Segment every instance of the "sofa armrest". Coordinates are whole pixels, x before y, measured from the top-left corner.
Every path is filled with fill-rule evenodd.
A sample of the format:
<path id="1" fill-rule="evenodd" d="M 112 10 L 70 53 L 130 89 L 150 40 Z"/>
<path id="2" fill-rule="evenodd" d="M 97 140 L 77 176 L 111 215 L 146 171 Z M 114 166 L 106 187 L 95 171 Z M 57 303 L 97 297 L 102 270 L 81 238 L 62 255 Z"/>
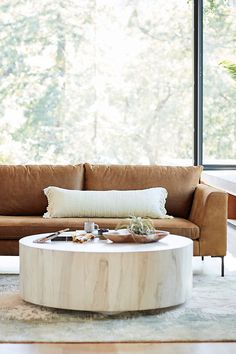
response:
<path id="1" fill-rule="evenodd" d="M 200 230 L 200 255 L 205 256 L 209 255 L 212 256 L 223 256 L 226 254 L 227 240 L 227 201 L 228 197 L 227 193 L 205 184 L 199 184 L 195 191 L 191 212 L 189 218 L 189 220 L 199 226 Z"/>

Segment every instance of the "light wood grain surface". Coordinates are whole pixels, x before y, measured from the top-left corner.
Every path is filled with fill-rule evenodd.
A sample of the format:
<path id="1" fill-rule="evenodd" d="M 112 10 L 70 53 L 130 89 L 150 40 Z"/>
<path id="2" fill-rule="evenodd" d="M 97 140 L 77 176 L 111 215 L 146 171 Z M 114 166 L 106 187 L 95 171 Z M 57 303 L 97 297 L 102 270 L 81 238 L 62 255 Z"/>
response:
<path id="1" fill-rule="evenodd" d="M 20 240 L 20 288 L 22 299 L 37 304 L 58 308 L 104 312 L 115 312 L 141 310 L 160 308 L 172 306 L 183 303 L 191 295 L 192 283 L 192 241 L 183 237 L 171 235 L 158 242 L 147 244 L 114 244 L 110 242 L 97 240 L 84 244 L 75 244 L 71 242 L 62 242 L 43 244 L 32 243 L 39 235 L 24 238 Z"/>
<path id="2" fill-rule="evenodd" d="M 0 353 L 9 354 L 15 353 L 20 354 L 93 354 L 97 353 L 110 354 L 157 354 L 155 353 L 165 354 L 236 354 L 236 343 L 92 343 L 70 344 L 63 343 L 65 344 L 0 344 Z"/>

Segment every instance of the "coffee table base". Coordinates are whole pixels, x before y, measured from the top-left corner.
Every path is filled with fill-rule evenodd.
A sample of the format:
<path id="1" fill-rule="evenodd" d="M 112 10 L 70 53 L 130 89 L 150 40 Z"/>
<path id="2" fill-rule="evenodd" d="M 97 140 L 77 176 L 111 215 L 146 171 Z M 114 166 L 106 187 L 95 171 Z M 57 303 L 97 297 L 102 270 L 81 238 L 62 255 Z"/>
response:
<path id="1" fill-rule="evenodd" d="M 182 237 L 169 235 L 165 240 L 172 237 L 172 243 L 176 238 L 188 240 L 183 246 L 171 249 L 148 245 L 132 245 L 134 251 L 130 252 L 130 245 L 105 244 L 107 241 L 98 241 L 97 252 L 90 246 L 71 244 L 70 248 L 64 251 L 60 249 L 55 249 L 56 246 L 32 244 L 33 235 L 27 242 L 22 241 L 20 245 L 20 289 L 23 299 L 32 303 L 51 307 L 75 310 L 103 312 L 116 312 L 145 310 L 163 308 L 184 303 L 191 294 L 192 284 L 192 241 Z"/>

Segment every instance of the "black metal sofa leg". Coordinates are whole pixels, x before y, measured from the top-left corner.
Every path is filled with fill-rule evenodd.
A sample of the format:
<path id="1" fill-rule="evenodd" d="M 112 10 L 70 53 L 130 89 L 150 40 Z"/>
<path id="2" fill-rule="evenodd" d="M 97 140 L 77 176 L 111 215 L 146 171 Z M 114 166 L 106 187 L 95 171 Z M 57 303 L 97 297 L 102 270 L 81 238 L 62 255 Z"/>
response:
<path id="1" fill-rule="evenodd" d="M 224 277 L 224 256 L 222 256 L 221 259 L 221 276 Z"/>
<path id="2" fill-rule="evenodd" d="M 218 257 L 221 258 L 221 276 L 224 277 L 224 256 L 211 256 L 212 258 L 215 257 L 214 258 Z"/>

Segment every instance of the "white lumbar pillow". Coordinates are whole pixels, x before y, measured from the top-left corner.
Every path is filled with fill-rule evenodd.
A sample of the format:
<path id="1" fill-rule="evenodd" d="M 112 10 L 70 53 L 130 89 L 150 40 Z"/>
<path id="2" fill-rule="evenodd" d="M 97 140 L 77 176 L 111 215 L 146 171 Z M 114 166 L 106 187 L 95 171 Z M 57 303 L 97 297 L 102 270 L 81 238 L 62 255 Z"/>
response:
<path id="1" fill-rule="evenodd" d="M 48 200 L 47 212 L 43 216 L 46 218 L 69 217 L 123 217 L 136 216 L 156 218 L 167 218 L 165 204 L 167 196 L 167 189 L 160 187 L 141 190 L 128 190 L 122 191 L 118 190 L 100 191 L 93 191 L 69 190 L 51 186 L 44 189 L 44 192 Z"/>

